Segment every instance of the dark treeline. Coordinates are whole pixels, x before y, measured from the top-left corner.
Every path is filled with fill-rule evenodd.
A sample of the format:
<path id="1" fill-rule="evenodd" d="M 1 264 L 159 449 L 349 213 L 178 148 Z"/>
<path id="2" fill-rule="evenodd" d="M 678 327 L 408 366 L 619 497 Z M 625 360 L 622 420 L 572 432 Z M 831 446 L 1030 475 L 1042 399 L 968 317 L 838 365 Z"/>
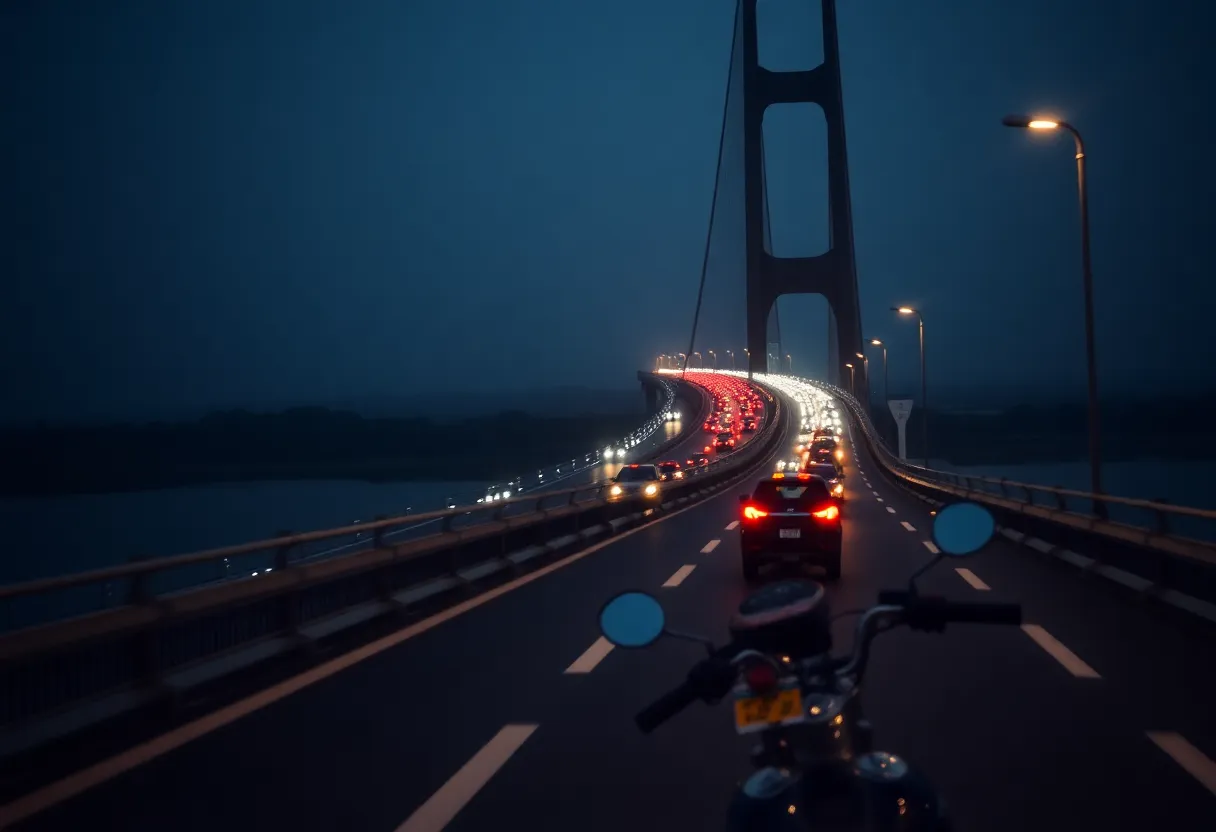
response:
<path id="1" fill-rule="evenodd" d="M 1083 403 L 1036 406 L 1016 406 L 998 413 L 932 412 L 929 419 L 931 456 L 960 466 L 1074 461 L 1088 459 L 1088 411 Z M 1102 412 L 1103 458 L 1110 462 L 1152 457 L 1187 459 L 1216 457 L 1216 397 L 1176 398 L 1104 402 Z M 922 457 L 921 422 L 923 411 L 913 410 L 907 426 L 908 458 Z M 895 428 L 885 404 L 874 402 L 875 421 L 886 431 L 894 448 Z"/>
<path id="2" fill-rule="evenodd" d="M 35 427 L 0 431 L 0 491 L 5 497 L 140 490 L 219 482 L 285 479 L 432 480 L 504 480 L 526 474 L 539 463 L 545 465 L 580 456 L 632 432 L 644 419 L 637 414 L 599 415 L 544 418 L 517 411 L 439 424 L 425 418 L 367 419 L 355 413 L 318 408 L 296 408 L 279 413 L 261 415 L 243 411 L 216 412 L 196 422 L 84 427 Z"/>

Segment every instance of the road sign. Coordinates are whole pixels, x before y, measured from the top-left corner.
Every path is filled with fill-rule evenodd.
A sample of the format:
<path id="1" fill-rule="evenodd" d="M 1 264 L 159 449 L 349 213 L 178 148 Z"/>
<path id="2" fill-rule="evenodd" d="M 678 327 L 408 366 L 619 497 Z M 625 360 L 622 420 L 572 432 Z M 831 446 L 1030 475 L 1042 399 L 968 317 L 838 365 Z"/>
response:
<path id="1" fill-rule="evenodd" d="M 898 451 L 900 459 L 906 461 L 906 426 L 913 404 L 913 399 L 888 400 L 888 405 L 897 426 L 898 434 Z"/>

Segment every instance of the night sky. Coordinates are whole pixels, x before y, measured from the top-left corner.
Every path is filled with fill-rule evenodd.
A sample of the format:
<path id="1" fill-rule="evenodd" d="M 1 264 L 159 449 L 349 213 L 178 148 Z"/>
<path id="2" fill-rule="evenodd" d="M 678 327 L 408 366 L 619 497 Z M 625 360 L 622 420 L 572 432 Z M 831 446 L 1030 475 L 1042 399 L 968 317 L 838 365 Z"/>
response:
<path id="1" fill-rule="evenodd" d="M 734 0 L 624 0 L 615 3 L 357 0 L 21 1 L 0 6 L 0 179 L 2 183 L 0 340 L 6 420 L 155 417 L 237 405 L 264 407 L 465 388 L 497 390 L 569 383 L 622 388 L 660 352 L 686 350 L 708 221 L 733 25 Z M 917 374 L 915 325 L 887 311 L 896 302 L 924 308 L 931 384 L 943 390 L 1085 393 L 1075 166 L 1070 138 L 1002 128 L 1005 113 L 1052 114 L 1078 125 L 1088 142 L 1101 382 L 1110 395 L 1141 389 L 1206 387 L 1214 364 L 1213 211 L 1211 12 L 1196 2 L 1133 3 L 1129 0 L 1023 0 L 1019 2 L 840 0 L 839 22 L 864 335 L 890 341 L 892 388 L 911 387 Z M 816 254 L 826 247 L 825 138 L 817 109 L 793 106 L 766 119 L 766 150 L 777 255 Z M 698 349 L 742 350 L 743 278 L 735 268 L 742 227 L 715 240 Z M 761 0 L 761 59 L 773 70 L 807 68 L 820 62 L 818 4 Z M 826 365 L 824 300 L 802 296 L 781 301 L 784 344 L 800 373 L 822 374 Z M 725 182 L 723 213 L 740 211 Z"/>

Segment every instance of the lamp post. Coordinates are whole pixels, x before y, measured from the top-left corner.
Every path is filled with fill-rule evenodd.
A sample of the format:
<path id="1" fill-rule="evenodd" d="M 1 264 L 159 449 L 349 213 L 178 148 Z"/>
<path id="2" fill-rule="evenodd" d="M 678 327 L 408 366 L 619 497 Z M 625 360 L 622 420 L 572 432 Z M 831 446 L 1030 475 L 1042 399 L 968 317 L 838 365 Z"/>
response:
<path id="1" fill-rule="evenodd" d="M 1023 115 L 1008 115 L 1001 122 L 1008 127 L 1047 131 L 1064 130 L 1071 134 L 1074 139 L 1081 227 L 1082 271 L 1084 302 L 1087 367 L 1089 442 L 1091 477 L 1091 493 L 1102 494 L 1101 467 L 1100 404 L 1098 399 L 1092 269 L 1091 265 L 1086 168 L 1086 156 L 1083 139 L 1078 130 L 1069 123 L 1047 119 L 1038 119 Z M 1099 514 L 1104 510 L 1095 503 L 1095 512 Z"/>
<path id="2" fill-rule="evenodd" d="M 679 359 L 683 359 L 679 363 L 677 369 L 686 370 L 687 368 L 688 358 L 687 354 L 681 352 L 677 354 Z"/>
<path id="3" fill-rule="evenodd" d="M 844 366 L 850 370 L 850 393 L 854 395 L 855 399 L 855 380 L 854 365 L 851 363 L 846 363 Z"/>
<path id="4" fill-rule="evenodd" d="M 726 354 L 730 357 L 731 365 L 731 369 L 733 372 L 736 368 L 735 361 L 735 353 L 731 350 L 726 350 Z"/>
<path id="5" fill-rule="evenodd" d="M 699 365 L 701 369 L 704 369 L 703 358 L 702 354 L 698 351 L 693 351 L 692 356 L 696 358 L 700 361 Z"/>
<path id="6" fill-rule="evenodd" d="M 788 365 L 788 371 L 790 375 L 793 375 L 792 362 L 792 355 L 788 353 L 785 357 L 787 361 Z"/>
<path id="7" fill-rule="evenodd" d="M 712 369 L 716 370 L 716 352 L 713 350 L 706 350 L 711 357 L 712 365 Z"/>
<path id="8" fill-rule="evenodd" d="M 888 400 L 888 377 L 887 348 L 883 341 L 879 339 L 871 339 L 870 344 L 874 346 L 878 346 L 882 349 L 883 365 L 883 398 L 884 402 Z"/>
<path id="9" fill-rule="evenodd" d="M 869 381 L 870 377 L 868 365 L 868 357 L 859 352 L 854 355 L 863 362 L 864 379 L 867 385 L 867 389 L 866 406 L 868 411 L 870 403 L 870 396 Z"/>
<path id="10" fill-rule="evenodd" d="M 908 316 L 915 315 L 918 321 L 920 358 L 920 369 L 922 393 L 921 405 L 924 412 L 922 418 L 922 440 L 924 456 L 925 468 L 929 468 L 929 453 L 927 425 L 928 421 L 927 389 L 925 365 L 925 342 L 923 317 L 919 310 L 906 306 L 891 307 L 891 310 L 901 315 Z"/>

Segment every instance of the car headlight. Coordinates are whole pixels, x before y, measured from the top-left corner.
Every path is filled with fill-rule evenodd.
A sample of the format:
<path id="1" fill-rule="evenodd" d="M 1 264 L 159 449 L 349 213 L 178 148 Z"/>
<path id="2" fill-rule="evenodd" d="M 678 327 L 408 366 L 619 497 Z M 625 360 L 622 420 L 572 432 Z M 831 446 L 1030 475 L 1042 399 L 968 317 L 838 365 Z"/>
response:
<path id="1" fill-rule="evenodd" d="M 658 486 L 654 484 L 650 484 L 645 487 L 644 492 L 646 496 L 654 496 L 658 491 Z"/>
<path id="2" fill-rule="evenodd" d="M 833 488 L 833 493 L 839 496 L 843 494 L 843 485 L 838 484 Z"/>
<path id="3" fill-rule="evenodd" d="M 835 457 L 838 461 L 843 459 L 843 451 L 838 449 L 835 453 Z"/>
<path id="4" fill-rule="evenodd" d="M 674 475 L 674 478 L 678 479 L 682 479 L 684 475 L 682 471 L 676 471 Z"/>
<path id="5" fill-rule="evenodd" d="M 611 460 L 613 456 L 613 451 L 610 449 L 605 450 L 603 455 L 605 460 Z"/>
<path id="6" fill-rule="evenodd" d="M 618 496 L 622 494 L 622 488 L 618 485 L 613 485 L 610 489 L 610 496 Z"/>
<path id="7" fill-rule="evenodd" d="M 622 457 L 626 454 L 624 449 L 617 449 L 616 452 L 616 456 L 618 457 Z"/>

